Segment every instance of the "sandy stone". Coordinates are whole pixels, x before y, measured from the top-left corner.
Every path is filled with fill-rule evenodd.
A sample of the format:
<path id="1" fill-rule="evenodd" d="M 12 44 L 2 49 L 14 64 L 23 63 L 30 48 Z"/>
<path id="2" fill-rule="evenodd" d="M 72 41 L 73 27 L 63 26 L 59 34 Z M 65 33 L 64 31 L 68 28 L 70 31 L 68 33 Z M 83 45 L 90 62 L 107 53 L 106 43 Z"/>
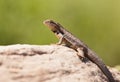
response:
<path id="1" fill-rule="evenodd" d="M 101 71 L 95 64 L 90 61 L 89 61 L 85 63 L 81 61 L 77 55 L 77 52 L 72 49 L 68 48 L 64 46 L 56 45 L 24 45 L 18 44 L 16 45 L 0 46 L 0 82 L 108 82 L 107 78 L 104 75 Z M 117 81 L 118 82 L 120 82 L 120 73 L 117 69 L 108 67 Z"/>

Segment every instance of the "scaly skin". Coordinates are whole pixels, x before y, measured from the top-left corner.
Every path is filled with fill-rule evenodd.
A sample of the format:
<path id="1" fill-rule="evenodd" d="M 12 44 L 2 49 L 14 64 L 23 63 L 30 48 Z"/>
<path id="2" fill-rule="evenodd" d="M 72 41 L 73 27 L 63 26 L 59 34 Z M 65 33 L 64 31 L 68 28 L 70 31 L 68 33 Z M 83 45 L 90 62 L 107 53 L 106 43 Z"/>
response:
<path id="1" fill-rule="evenodd" d="M 97 65 L 105 75 L 108 79 L 109 81 L 110 82 L 115 82 L 115 81 L 111 73 L 104 63 L 103 62 L 96 54 L 97 53 L 93 52 L 90 48 L 88 48 L 86 44 L 85 44 L 80 40 L 74 36 L 72 35 L 74 34 L 72 34 L 65 29 L 62 27 L 64 26 L 62 26 L 58 23 L 57 23 L 52 20 L 47 20 L 43 22 L 44 24 L 50 28 L 53 33 L 55 33 L 56 36 L 60 39 L 59 44 L 63 43 L 63 42 L 68 45 L 69 45 L 69 47 L 74 49 L 75 50 L 79 52 L 79 50 L 82 50 L 84 52 L 84 56 L 81 56 L 84 57 L 85 56 L 87 58 Z"/>

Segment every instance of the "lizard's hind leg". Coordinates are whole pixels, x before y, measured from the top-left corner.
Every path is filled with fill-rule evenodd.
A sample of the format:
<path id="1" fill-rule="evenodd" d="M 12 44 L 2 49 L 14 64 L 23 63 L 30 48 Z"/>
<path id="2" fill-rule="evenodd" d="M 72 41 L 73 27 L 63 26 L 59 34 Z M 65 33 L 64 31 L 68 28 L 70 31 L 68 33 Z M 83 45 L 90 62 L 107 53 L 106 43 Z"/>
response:
<path id="1" fill-rule="evenodd" d="M 84 55 L 83 48 L 77 48 L 77 54 L 78 56 L 83 62 L 87 62 L 88 60 Z"/>

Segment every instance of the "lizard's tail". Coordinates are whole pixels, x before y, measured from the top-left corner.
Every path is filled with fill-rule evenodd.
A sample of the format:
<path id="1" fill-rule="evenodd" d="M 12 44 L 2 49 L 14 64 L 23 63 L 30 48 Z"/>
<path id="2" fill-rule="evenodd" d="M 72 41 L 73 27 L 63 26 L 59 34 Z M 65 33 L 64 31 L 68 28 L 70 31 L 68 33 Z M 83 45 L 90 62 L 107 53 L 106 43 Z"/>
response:
<path id="1" fill-rule="evenodd" d="M 112 75 L 112 74 L 103 62 L 97 55 L 93 55 L 93 53 L 96 54 L 90 50 L 88 50 L 89 54 L 87 55 L 90 60 L 98 66 L 108 79 L 109 81 L 110 82 L 116 82 L 113 76 Z"/>

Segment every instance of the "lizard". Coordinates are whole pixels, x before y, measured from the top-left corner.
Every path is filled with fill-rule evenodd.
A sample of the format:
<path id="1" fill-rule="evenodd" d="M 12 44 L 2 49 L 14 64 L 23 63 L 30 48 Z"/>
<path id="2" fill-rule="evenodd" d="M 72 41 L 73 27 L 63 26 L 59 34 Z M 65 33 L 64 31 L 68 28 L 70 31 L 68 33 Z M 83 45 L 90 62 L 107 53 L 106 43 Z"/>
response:
<path id="1" fill-rule="evenodd" d="M 112 74 L 104 63 L 101 58 L 98 57 L 96 53 L 89 48 L 84 42 L 77 38 L 71 33 L 65 29 L 62 25 L 58 23 L 53 21 L 53 20 L 48 19 L 44 21 L 43 24 L 47 26 L 58 38 L 59 40 L 58 44 L 62 44 L 63 43 L 67 45 L 69 47 L 73 49 L 78 52 L 78 57 L 79 55 L 80 57 L 81 59 L 82 57 L 82 61 L 85 57 L 86 58 L 88 59 L 97 65 L 101 70 L 106 77 L 108 78 L 109 82 L 115 82 L 115 80 L 113 76 L 112 75 Z M 82 49 L 84 55 L 83 55 L 80 56 L 79 54 L 79 51 L 80 53 Z"/>

